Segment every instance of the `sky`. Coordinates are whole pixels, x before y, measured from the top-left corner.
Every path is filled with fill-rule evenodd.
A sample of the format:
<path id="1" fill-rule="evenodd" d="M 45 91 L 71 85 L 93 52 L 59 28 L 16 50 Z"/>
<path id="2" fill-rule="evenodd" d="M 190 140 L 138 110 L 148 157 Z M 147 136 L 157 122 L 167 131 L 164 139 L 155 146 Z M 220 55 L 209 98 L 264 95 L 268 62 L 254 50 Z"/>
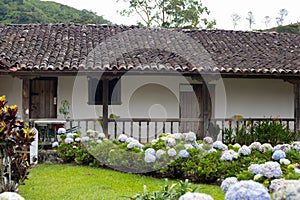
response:
<path id="1" fill-rule="evenodd" d="M 231 16 L 234 12 L 235 13 L 241 16 L 240 22 L 235 29 L 238 30 L 249 30 L 249 24 L 246 18 L 250 10 L 253 14 L 255 22 L 252 26 L 253 29 L 265 29 L 264 18 L 266 16 L 271 16 L 271 22 L 267 28 L 269 28 L 277 26 L 276 19 L 279 15 L 279 9 L 286 9 L 289 14 L 285 17 L 284 24 L 300 22 L 300 0 L 202 0 L 203 5 L 207 7 L 210 11 L 209 19 L 215 19 L 217 23 L 216 28 L 221 29 L 232 30 L 234 29 Z M 93 11 L 114 23 L 118 24 L 131 25 L 135 24 L 139 20 L 138 16 L 126 17 L 121 16 L 118 12 L 128 7 L 128 4 L 122 0 L 117 1 L 115 0 L 52 0 L 81 10 L 85 9 Z"/>

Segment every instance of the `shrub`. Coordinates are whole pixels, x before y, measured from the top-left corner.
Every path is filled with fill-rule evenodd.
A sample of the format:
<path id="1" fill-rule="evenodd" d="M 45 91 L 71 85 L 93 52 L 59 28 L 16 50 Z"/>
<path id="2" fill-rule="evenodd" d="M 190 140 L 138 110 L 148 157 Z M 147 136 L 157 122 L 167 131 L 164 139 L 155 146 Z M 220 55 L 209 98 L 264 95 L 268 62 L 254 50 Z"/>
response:
<path id="1" fill-rule="evenodd" d="M 7 102 L 5 96 L 1 96 L 0 99 L 0 172 L 1 176 L 0 183 L 0 193 L 7 191 L 13 192 L 17 190 L 19 184 L 23 184 L 28 174 L 28 170 L 30 167 L 28 160 L 28 149 L 32 141 L 34 141 L 34 137 L 35 133 L 26 127 L 24 120 L 18 120 L 16 115 L 19 108 L 15 105 L 11 106 L 6 106 Z"/>
<path id="2" fill-rule="evenodd" d="M 295 133 L 288 130 L 286 126 L 275 120 L 270 119 L 266 120 L 257 122 L 252 126 L 248 123 L 249 124 L 241 124 L 241 122 L 237 122 L 237 126 L 229 128 L 225 128 L 224 133 L 224 140 L 223 138 L 225 144 L 232 144 L 237 143 L 242 144 L 249 145 L 254 142 L 269 143 L 274 146 L 281 143 L 290 143 L 295 140 L 299 138 L 299 133 Z"/>
<path id="3" fill-rule="evenodd" d="M 151 200 L 149 199 L 158 200 L 171 200 L 178 199 L 183 195 L 188 192 L 195 192 L 199 190 L 199 188 L 197 187 L 192 187 L 192 185 L 187 181 L 189 180 L 181 181 L 177 184 L 175 184 L 169 185 L 167 178 L 164 186 L 162 186 L 160 191 L 156 191 L 151 193 L 147 191 L 147 187 L 145 185 L 143 194 L 136 194 L 132 197 L 130 197 L 130 199 L 137 200 Z"/>

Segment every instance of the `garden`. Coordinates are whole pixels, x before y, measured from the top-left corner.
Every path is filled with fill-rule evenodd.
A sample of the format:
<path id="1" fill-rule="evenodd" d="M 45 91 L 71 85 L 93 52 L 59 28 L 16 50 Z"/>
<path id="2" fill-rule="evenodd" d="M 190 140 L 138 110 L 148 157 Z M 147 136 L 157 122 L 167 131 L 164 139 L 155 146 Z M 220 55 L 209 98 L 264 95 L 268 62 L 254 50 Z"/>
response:
<path id="1" fill-rule="evenodd" d="M 10 195 L 5 192 L 17 192 L 26 199 L 151 199 L 225 199 L 229 200 L 242 199 L 300 199 L 300 141 L 298 141 L 298 134 L 288 131 L 284 125 L 272 120 L 257 123 L 252 126 L 241 124 L 237 127 L 225 129 L 223 141 L 214 141 L 211 137 L 197 138 L 197 134 L 192 132 L 184 133 L 165 133 L 160 135 L 148 144 L 143 144 L 134 138 L 121 133 L 116 140 L 108 140 L 104 134 L 90 129 L 85 133 L 65 133 L 64 129 L 59 129 L 60 135 L 59 140 L 51 145 L 57 152 L 58 157 L 63 164 L 39 164 L 35 166 L 30 165 L 26 156 L 26 148 L 32 142 L 34 134 L 23 121 L 16 118 L 17 106 L 6 106 L 5 96 L 0 98 L 1 110 L 0 114 L 1 126 L 1 174 L 3 178 L 1 182 L 1 195 Z"/>

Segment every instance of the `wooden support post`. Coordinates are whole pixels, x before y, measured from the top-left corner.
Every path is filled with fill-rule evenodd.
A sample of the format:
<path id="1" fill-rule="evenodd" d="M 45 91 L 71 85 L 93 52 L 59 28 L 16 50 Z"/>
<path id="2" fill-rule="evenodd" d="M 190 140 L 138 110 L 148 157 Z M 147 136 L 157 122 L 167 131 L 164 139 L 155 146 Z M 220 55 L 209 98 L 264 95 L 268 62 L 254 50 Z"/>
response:
<path id="1" fill-rule="evenodd" d="M 210 110 L 210 98 L 209 94 L 210 95 L 208 90 L 207 85 L 203 84 L 202 88 L 203 100 L 203 135 L 204 133 L 203 137 L 205 137 L 207 134 L 208 129 L 209 125 Z"/>
<path id="2" fill-rule="evenodd" d="M 30 101 L 30 79 L 25 78 L 24 80 L 23 78 L 22 91 L 22 119 L 28 122 L 29 120 Z"/>
<path id="3" fill-rule="evenodd" d="M 294 114 L 295 126 L 295 130 L 296 132 L 300 131 L 300 82 L 295 82 L 294 85 Z"/>
<path id="4" fill-rule="evenodd" d="M 103 79 L 103 131 L 106 137 L 108 137 L 108 100 L 109 90 L 108 92 L 109 88 L 109 80 L 107 79 Z"/>

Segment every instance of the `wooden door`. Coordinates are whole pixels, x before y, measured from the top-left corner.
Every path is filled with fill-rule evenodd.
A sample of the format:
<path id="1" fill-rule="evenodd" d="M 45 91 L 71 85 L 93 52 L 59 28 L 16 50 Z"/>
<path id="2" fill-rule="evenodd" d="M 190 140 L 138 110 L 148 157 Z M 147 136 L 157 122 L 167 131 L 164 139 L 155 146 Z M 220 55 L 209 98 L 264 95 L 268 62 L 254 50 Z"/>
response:
<path id="1" fill-rule="evenodd" d="M 203 110 L 201 102 L 202 102 L 202 98 L 201 91 L 202 85 L 198 84 L 196 85 L 181 85 L 180 88 L 180 117 L 182 121 L 180 126 L 181 132 L 185 132 L 194 131 L 192 132 L 198 133 L 200 128 L 200 122 L 191 122 L 190 120 L 199 120 L 202 118 L 202 110 Z M 187 120 L 189 120 L 189 121 L 190 122 L 186 121 Z"/>
<path id="2" fill-rule="evenodd" d="M 207 133 L 209 126 L 210 119 L 212 115 L 212 100 L 214 100 L 214 88 L 212 85 L 208 85 L 212 94 L 210 94 L 206 86 L 199 84 L 195 84 L 191 85 L 181 85 L 180 90 L 180 114 L 181 122 L 180 131 L 183 132 L 194 131 L 202 139 Z"/>
<path id="3" fill-rule="evenodd" d="M 34 79 L 30 81 L 30 112 L 29 114 L 30 118 L 56 118 L 57 116 L 57 78 L 40 78 L 38 79 Z"/>

